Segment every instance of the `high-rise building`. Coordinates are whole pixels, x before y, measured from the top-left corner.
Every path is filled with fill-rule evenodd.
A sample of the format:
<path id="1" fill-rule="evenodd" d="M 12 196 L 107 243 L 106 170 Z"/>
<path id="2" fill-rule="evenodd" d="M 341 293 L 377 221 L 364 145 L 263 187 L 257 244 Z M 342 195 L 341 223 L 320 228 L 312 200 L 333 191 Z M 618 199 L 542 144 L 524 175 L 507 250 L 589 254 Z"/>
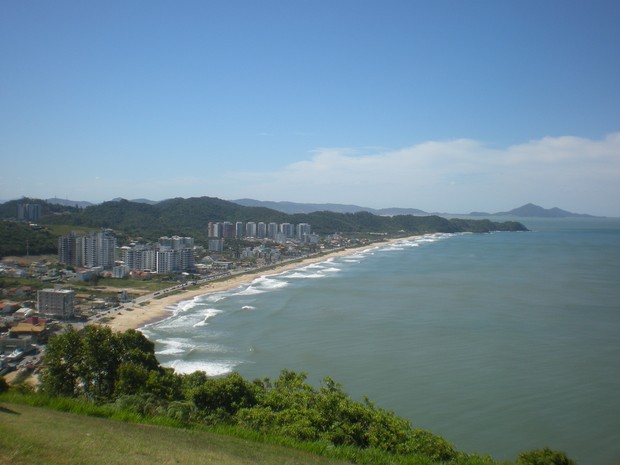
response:
<path id="1" fill-rule="evenodd" d="M 226 221 L 224 223 L 223 221 L 223 226 L 222 237 L 227 238 L 234 238 L 235 236 L 235 227 L 233 223 Z"/>
<path id="2" fill-rule="evenodd" d="M 305 240 L 304 239 L 304 236 L 310 235 L 311 233 L 311 228 L 309 224 L 305 223 L 299 223 L 297 226 L 297 239 L 301 241 Z"/>
<path id="3" fill-rule="evenodd" d="M 257 236 L 255 237 L 262 239 L 266 237 L 267 235 L 267 227 L 265 223 L 263 222 L 259 222 L 257 225 Z"/>
<path id="4" fill-rule="evenodd" d="M 38 204 L 21 203 L 17 205 L 17 219 L 21 221 L 28 221 L 35 222 L 39 220 L 41 216 L 41 206 L 42 205 Z"/>
<path id="5" fill-rule="evenodd" d="M 257 226 L 255 222 L 247 222 L 246 225 L 246 237 L 254 238 L 257 237 Z"/>
<path id="6" fill-rule="evenodd" d="M 110 231 L 104 231 L 97 233 L 90 233 L 86 235 L 78 235 L 73 232 L 59 238 L 59 262 L 72 266 L 89 268 L 101 266 L 105 269 L 110 269 L 114 266 L 115 262 L 116 239 Z"/>
<path id="7" fill-rule="evenodd" d="M 39 313 L 48 316 L 58 318 L 64 320 L 72 318 L 74 314 L 74 291 L 72 290 L 57 288 L 52 289 L 43 289 L 38 292 L 37 307 Z"/>
<path id="8" fill-rule="evenodd" d="M 224 239 L 210 239 L 208 243 L 208 250 L 211 252 L 223 252 L 224 248 Z"/>
<path id="9" fill-rule="evenodd" d="M 188 248 L 194 248 L 194 239 L 190 237 L 183 237 L 175 236 L 169 237 L 163 236 L 165 237 L 160 237 L 159 241 L 158 241 L 161 246 L 170 247 L 171 249 L 178 250 Z"/>
<path id="10" fill-rule="evenodd" d="M 236 222 L 235 225 L 235 236 L 236 238 L 240 238 L 244 236 L 244 226 L 243 222 Z"/>
<path id="11" fill-rule="evenodd" d="M 295 229 L 293 224 L 287 223 L 283 223 L 281 224 L 280 225 L 280 233 L 282 233 L 285 237 L 290 238 L 294 237 L 294 233 Z"/>
<path id="12" fill-rule="evenodd" d="M 271 239 L 275 239 L 278 232 L 278 224 L 274 222 L 272 222 L 268 224 L 267 229 L 267 237 Z"/>
<path id="13" fill-rule="evenodd" d="M 74 265 L 76 262 L 76 254 L 77 250 L 76 241 L 76 234 L 72 232 L 68 234 L 60 237 L 58 241 L 58 262 L 68 265 Z"/>
<path id="14" fill-rule="evenodd" d="M 218 222 L 209 222 L 208 225 L 208 237 L 213 238 L 221 238 L 222 236 L 222 225 Z"/>

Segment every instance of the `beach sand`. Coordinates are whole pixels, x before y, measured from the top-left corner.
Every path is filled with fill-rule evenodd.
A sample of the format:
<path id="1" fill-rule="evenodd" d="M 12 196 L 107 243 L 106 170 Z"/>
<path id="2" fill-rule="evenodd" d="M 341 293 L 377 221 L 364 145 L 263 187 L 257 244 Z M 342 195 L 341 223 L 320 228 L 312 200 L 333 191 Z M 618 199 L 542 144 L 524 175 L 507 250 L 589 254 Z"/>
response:
<path id="1" fill-rule="evenodd" d="M 382 246 L 416 238 L 420 236 L 405 237 L 382 242 L 375 242 L 362 247 L 342 249 L 335 251 L 272 267 L 258 269 L 254 272 L 245 273 L 241 275 L 233 275 L 227 279 L 201 285 L 189 287 L 180 293 L 176 292 L 170 295 L 151 299 L 145 302 L 133 306 L 131 310 L 125 309 L 109 314 L 110 321 L 103 323 L 115 331 L 125 331 L 129 329 L 138 329 L 148 324 L 156 322 L 171 316 L 173 311 L 180 302 L 191 300 L 196 296 L 225 291 L 250 283 L 257 278 L 281 273 L 290 270 L 306 266 L 313 263 L 322 262 L 330 258 L 351 255 L 370 247 Z"/>

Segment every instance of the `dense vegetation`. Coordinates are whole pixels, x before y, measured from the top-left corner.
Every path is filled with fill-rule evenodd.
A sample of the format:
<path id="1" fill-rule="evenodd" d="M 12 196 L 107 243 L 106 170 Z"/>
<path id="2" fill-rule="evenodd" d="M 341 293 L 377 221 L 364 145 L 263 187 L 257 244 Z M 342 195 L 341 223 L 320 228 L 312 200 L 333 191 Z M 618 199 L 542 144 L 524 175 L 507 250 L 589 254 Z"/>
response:
<path id="1" fill-rule="evenodd" d="M 155 418 L 166 419 L 179 426 L 230 428 L 259 434 L 265 438 L 287 438 L 293 442 L 321 445 L 320 450 L 338 450 L 338 456 L 360 463 L 415 463 L 494 464 L 490 457 L 466 454 L 458 451 L 444 439 L 428 431 L 415 428 L 407 421 L 367 400 L 360 402 L 352 400 L 332 378 L 325 378 L 319 388 L 307 384 L 304 374 L 283 370 L 276 381 L 266 379 L 249 382 L 236 373 L 221 378 L 209 378 L 203 371 L 181 376 L 159 365 L 154 354 L 154 345 L 139 332 L 132 330 L 122 333 L 113 333 L 108 327 L 88 326 L 81 332 L 71 329 L 50 339 L 41 376 L 40 393 L 49 399 L 60 398 L 80 399 L 94 407 L 101 406 L 111 417 L 115 411 L 141 419 Z M 519 458 L 519 464 L 575 464 L 559 461 L 566 456 L 558 452 L 543 450 L 531 452 Z"/>
<path id="2" fill-rule="evenodd" d="M 391 217 L 378 216 L 367 212 L 350 213 L 320 212 L 290 215 L 262 207 L 246 207 L 216 198 L 202 197 L 185 199 L 180 198 L 167 200 L 154 205 L 132 202 L 124 200 L 107 202 L 63 215 L 50 216 L 44 221 L 51 223 L 95 227 L 106 227 L 151 237 L 167 234 L 187 234 L 198 238 L 204 236 L 208 222 L 223 221 L 238 221 L 310 223 L 317 234 L 341 233 L 376 232 L 411 234 L 435 232 L 485 232 L 501 230 L 527 230 L 524 226 L 516 222 L 497 223 L 486 220 L 451 220 L 437 216 L 420 216 L 402 215 Z"/>
<path id="3" fill-rule="evenodd" d="M 41 216 L 66 215 L 79 210 L 77 207 L 72 207 L 49 203 L 44 200 L 24 197 L 20 199 L 8 201 L 0 204 L 0 219 L 7 219 L 12 220 L 17 219 L 17 210 L 19 204 L 36 204 L 41 205 Z"/>
<path id="4" fill-rule="evenodd" d="M 0 258 L 6 256 L 21 256 L 29 254 L 35 255 L 52 254 L 57 253 L 58 241 L 57 237 L 48 230 L 33 228 L 29 225 L 12 221 L 0 221 Z"/>
<path id="5" fill-rule="evenodd" d="M 263 207 L 247 207 L 215 198 L 202 197 L 185 199 L 181 198 L 170 199 L 154 204 L 117 200 L 83 208 L 61 206 L 34 199 L 25 199 L 0 204 L 0 218 L 16 218 L 18 202 L 38 203 L 42 205 L 42 216 L 40 223 L 51 226 L 58 236 L 64 230 L 59 227 L 79 229 L 111 228 L 129 237 L 153 240 L 165 235 L 185 235 L 194 237 L 199 244 L 207 241 L 207 227 L 209 222 L 238 221 L 246 222 L 307 223 L 311 224 L 314 232 L 321 235 L 334 233 L 355 234 L 379 233 L 408 235 L 439 232 L 451 233 L 459 232 L 521 231 L 527 229 L 518 222 L 506 222 L 500 223 L 484 220 L 447 219 L 439 216 L 414 216 L 410 215 L 380 216 L 365 212 L 350 213 L 318 212 L 291 215 Z"/>

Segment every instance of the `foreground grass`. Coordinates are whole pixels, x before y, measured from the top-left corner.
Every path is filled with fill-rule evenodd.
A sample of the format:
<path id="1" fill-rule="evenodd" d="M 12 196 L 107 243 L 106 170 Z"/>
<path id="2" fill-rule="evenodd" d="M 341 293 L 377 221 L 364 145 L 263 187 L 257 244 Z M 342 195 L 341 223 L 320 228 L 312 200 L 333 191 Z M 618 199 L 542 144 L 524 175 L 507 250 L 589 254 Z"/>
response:
<path id="1" fill-rule="evenodd" d="M 210 464 L 231 465 L 250 464 L 269 465 L 294 464 L 343 465 L 347 463 L 322 457 L 302 451 L 272 444 L 267 444 L 208 432 L 133 423 L 81 415 L 15 403 L 1 403 L 0 408 L 0 465 L 93 465 Z"/>

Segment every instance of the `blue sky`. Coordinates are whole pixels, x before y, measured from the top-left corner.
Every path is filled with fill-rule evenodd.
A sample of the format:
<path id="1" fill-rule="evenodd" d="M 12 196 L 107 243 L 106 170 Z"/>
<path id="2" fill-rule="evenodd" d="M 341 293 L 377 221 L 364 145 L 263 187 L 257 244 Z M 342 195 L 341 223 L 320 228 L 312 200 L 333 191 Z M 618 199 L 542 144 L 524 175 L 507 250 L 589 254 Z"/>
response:
<path id="1" fill-rule="evenodd" d="M 620 1 L 523 0 L 333 1 L 57 1 L 1 2 L 0 7 L 0 150 L 1 170 L 0 199 L 53 196 L 98 202 L 116 197 L 160 199 L 208 195 L 228 199 L 247 197 L 279 201 L 352 203 L 373 207 L 413 207 L 435 212 L 503 211 L 529 202 L 599 215 L 620 216 Z"/>

